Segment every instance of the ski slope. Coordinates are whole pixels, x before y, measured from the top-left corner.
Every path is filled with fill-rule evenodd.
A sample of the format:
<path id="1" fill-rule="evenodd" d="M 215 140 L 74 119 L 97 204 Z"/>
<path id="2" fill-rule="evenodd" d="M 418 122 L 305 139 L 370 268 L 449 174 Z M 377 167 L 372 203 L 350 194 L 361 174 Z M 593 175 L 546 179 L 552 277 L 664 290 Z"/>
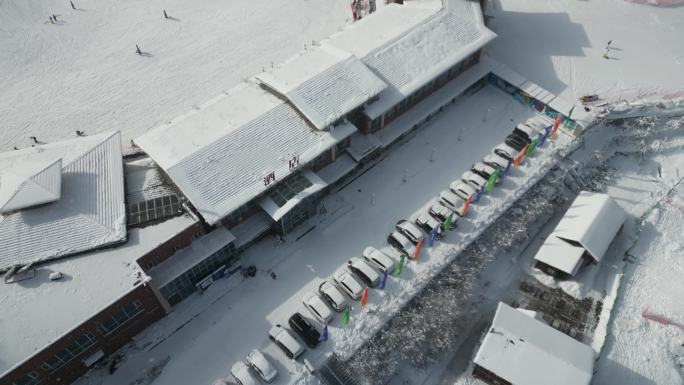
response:
<path id="1" fill-rule="evenodd" d="M 489 52 L 494 57 L 553 93 L 572 101 L 582 95 L 598 93 L 600 97 L 634 99 L 655 94 L 663 96 L 675 94 L 684 95 L 684 45 L 681 40 L 684 35 L 684 7 L 656 7 L 626 2 L 622 0 L 596 0 L 588 1 L 566 0 L 502 0 L 491 2 L 486 14 L 494 16 L 489 27 L 499 35 L 489 47 Z M 605 60 L 602 56 L 609 40 L 613 48 Z"/>
<path id="2" fill-rule="evenodd" d="M 75 136 L 75 129 L 89 134 L 120 129 L 124 143 L 212 98 L 235 85 L 242 79 L 262 71 L 262 67 L 276 64 L 303 49 L 305 45 L 329 35 L 348 22 L 351 16 L 346 0 L 146 0 L 73 0 L 79 10 L 72 10 L 67 0 L 0 0 L 0 109 L 0 151 L 26 147 L 32 143 L 28 137 L 36 136 L 39 141 L 49 142 Z M 49 14 L 57 15 L 58 25 L 48 22 Z M 148 57 L 135 54 L 136 43 Z M 164 8 L 172 19 L 163 19 Z"/>

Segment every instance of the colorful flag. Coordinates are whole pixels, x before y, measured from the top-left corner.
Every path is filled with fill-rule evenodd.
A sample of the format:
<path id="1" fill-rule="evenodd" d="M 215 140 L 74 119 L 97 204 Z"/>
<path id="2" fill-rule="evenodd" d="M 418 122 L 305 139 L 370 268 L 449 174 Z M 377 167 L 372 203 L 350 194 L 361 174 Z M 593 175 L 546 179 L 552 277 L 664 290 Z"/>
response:
<path id="1" fill-rule="evenodd" d="M 523 158 L 524 158 L 526 152 L 528 148 L 529 144 L 528 144 L 516 155 L 513 161 L 513 165 L 516 167 L 519 167 Z"/>
<path id="2" fill-rule="evenodd" d="M 553 126 L 549 126 L 545 128 L 545 132 L 540 141 L 538 145 L 538 147 L 542 147 L 546 140 L 549 134 L 552 127 Z"/>
<path id="3" fill-rule="evenodd" d="M 472 196 L 470 196 L 464 203 L 462 210 L 462 217 L 466 217 L 469 207 L 472 201 Z"/>
<path id="4" fill-rule="evenodd" d="M 552 129 L 549 136 L 549 139 L 553 139 L 560 124 L 562 120 L 562 116 L 559 114 L 558 114 L 556 119 L 553 124 Z"/>
<path id="5" fill-rule="evenodd" d="M 329 325 L 325 324 L 324 328 L 319 338 L 319 342 L 324 342 L 328 340 L 328 326 Z"/>
<path id="6" fill-rule="evenodd" d="M 383 274 L 383 277 L 378 287 L 380 290 L 384 290 L 385 288 L 388 275 L 388 273 L 386 270 Z"/>
<path id="7" fill-rule="evenodd" d="M 484 186 L 481 186 L 476 193 L 474 199 L 472 201 L 473 203 L 477 203 L 479 200 L 484 189 Z"/>
<path id="8" fill-rule="evenodd" d="M 498 178 L 499 172 L 498 168 L 488 179 L 486 184 L 485 187 L 486 192 L 489 193 L 493 190 L 495 184 Z"/>
<path id="9" fill-rule="evenodd" d="M 405 255 L 403 254 L 401 254 L 399 264 L 397 265 L 392 273 L 393 276 L 399 276 L 401 273 L 402 272 L 405 261 Z"/>
<path id="10" fill-rule="evenodd" d="M 453 219 L 453 212 L 449 214 L 445 220 L 442 225 L 443 230 L 445 231 L 449 230 Z"/>
<path id="11" fill-rule="evenodd" d="M 432 229 L 431 229 L 428 235 L 429 247 L 432 247 L 436 235 L 437 229 L 438 227 L 439 229 L 439 225 L 436 225 L 438 226 Z"/>
<path id="12" fill-rule="evenodd" d="M 536 136 L 531 142 L 528 147 L 527 152 L 526 150 L 525 156 L 527 157 L 531 156 L 534 152 L 538 143 L 538 139 Z"/>
<path id="13" fill-rule="evenodd" d="M 350 305 L 347 305 L 347 306 L 343 312 L 340 320 L 341 324 L 346 325 L 349 323 L 350 315 Z"/>
<path id="14" fill-rule="evenodd" d="M 417 260 L 421 250 L 424 239 L 420 239 L 417 245 L 412 259 Z"/>
<path id="15" fill-rule="evenodd" d="M 507 165 L 504 169 L 503 173 L 502 174 L 502 179 L 505 178 L 510 170 L 512 163 L 512 162 L 513 161 L 509 160 Z"/>
<path id="16" fill-rule="evenodd" d="M 362 310 L 365 309 L 366 303 L 367 305 L 368 293 L 368 288 L 363 288 L 360 300 L 360 302 Z"/>

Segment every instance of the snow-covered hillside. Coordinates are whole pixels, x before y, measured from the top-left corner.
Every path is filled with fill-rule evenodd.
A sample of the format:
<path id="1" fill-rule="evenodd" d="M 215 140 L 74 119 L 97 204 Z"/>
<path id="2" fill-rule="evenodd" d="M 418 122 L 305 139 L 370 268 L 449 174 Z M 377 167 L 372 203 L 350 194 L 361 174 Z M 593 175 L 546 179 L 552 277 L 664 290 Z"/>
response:
<path id="1" fill-rule="evenodd" d="M 157 125 L 186 112 L 237 84 L 241 79 L 261 72 L 263 67 L 283 61 L 316 40 L 326 37 L 348 22 L 350 15 L 347 0 L 145 0 L 73 0 L 78 10 L 72 10 L 68 0 L 1 0 L 0 8 L 0 151 L 30 146 L 29 136 L 36 136 L 40 141 L 49 142 L 74 136 L 75 129 L 89 134 L 121 129 L 124 144 Z M 136 43 L 148 56 L 135 55 Z M 59 23 L 51 24 L 47 18 L 54 13 Z M 163 10 L 167 11 L 169 19 L 164 19 Z"/>

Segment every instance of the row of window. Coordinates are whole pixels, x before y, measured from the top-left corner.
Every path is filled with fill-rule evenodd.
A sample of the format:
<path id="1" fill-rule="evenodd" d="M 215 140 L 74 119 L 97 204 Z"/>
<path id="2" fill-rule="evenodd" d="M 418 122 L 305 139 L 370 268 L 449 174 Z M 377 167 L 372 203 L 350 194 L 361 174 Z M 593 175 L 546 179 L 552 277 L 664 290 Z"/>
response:
<path id="1" fill-rule="evenodd" d="M 171 195 L 147 200 L 148 201 L 135 202 L 128 204 L 127 211 L 127 225 L 132 226 L 172 216 L 178 215 L 181 211 L 181 203 L 176 195 Z"/>
<path id="2" fill-rule="evenodd" d="M 94 344 L 96 340 L 95 335 L 91 333 L 86 333 L 70 344 L 65 348 L 58 352 L 41 364 L 41 368 L 47 372 L 52 373 L 82 353 Z"/>
<path id="3" fill-rule="evenodd" d="M 89 332 L 82 335 L 67 346 L 43 362 L 39 367 L 47 373 L 53 373 L 60 368 L 90 348 L 96 341 L 96 336 Z M 144 307 L 141 301 L 137 300 L 122 308 L 110 318 L 102 322 L 99 326 L 100 331 L 105 335 L 109 335 L 143 311 Z M 40 374 L 35 371 L 31 371 L 13 382 L 13 385 L 36 385 L 42 381 Z"/>
<path id="4" fill-rule="evenodd" d="M 136 300 L 122 308 L 112 316 L 100 324 L 99 328 L 103 335 L 107 336 L 111 334 L 116 330 L 136 316 L 144 310 L 144 307 L 141 301 Z"/>
<path id="5" fill-rule="evenodd" d="M 207 277 L 221 266 L 225 264 L 229 265 L 232 259 L 234 259 L 236 252 L 233 244 L 231 243 L 197 264 L 180 276 L 160 289 L 161 294 L 166 298 L 170 305 L 174 305 L 192 294 L 196 291 L 195 285 L 203 279 Z"/>

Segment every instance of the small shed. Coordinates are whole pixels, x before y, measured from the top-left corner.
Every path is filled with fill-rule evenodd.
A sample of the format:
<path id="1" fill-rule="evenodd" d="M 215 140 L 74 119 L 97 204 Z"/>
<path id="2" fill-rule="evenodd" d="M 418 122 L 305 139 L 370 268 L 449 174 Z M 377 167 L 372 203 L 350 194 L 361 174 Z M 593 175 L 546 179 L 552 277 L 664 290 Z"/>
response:
<path id="1" fill-rule="evenodd" d="M 612 241 L 621 229 L 626 218 L 624 210 L 607 194 L 582 191 L 573 202 L 571 206 L 535 256 L 536 263 L 535 267 L 545 272 L 558 277 L 574 276 L 583 265 L 600 262 Z"/>
<path id="2" fill-rule="evenodd" d="M 592 348 L 553 328 L 529 314 L 500 302 L 491 326 L 484 338 L 474 360 L 473 376 L 491 385 L 589 385 L 593 374 L 594 352 Z"/>

